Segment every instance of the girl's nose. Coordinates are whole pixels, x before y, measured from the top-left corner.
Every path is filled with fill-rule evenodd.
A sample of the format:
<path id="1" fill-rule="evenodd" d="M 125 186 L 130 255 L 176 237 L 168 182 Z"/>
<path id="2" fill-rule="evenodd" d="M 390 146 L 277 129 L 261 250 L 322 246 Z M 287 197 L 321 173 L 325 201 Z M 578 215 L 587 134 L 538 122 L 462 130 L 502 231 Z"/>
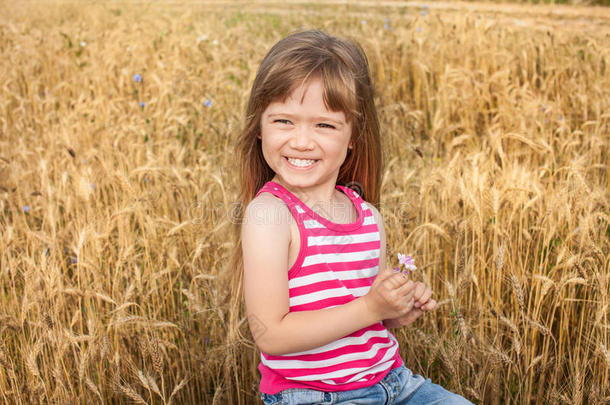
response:
<path id="1" fill-rule="evenodd" d="M 310 130 L 303 126 L 299 126 L 293 131 L 293 135 L 291 138 L 291 147 L 298 150 L 312 150 L 314 146 L 312 137 L 310 135 Z"/>

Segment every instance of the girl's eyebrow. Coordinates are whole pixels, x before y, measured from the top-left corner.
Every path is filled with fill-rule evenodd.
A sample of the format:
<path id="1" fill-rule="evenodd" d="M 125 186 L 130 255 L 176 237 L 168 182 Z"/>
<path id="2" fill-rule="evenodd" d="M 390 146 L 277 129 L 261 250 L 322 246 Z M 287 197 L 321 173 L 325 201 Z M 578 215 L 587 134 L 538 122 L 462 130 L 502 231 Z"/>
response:
<path id="1" fill-rule="evenodd" d="M 279 117 L 280 118 L 294 120 L 294 115 L 287 113 L 272 113 L 266 115 L 266 119 L 272 120 Z"/>
<path id="2" fill-rule="evenodd" d="M 344 120 L 340 120 L 334 119 L 330 117 L 326 116 L 317 116 L 319 117 L 314 117 L 314 120 L 317 121 L 328 121 L 338 125 L 344 125 L 345 123 L 345 121 Z"/>
<path id="3" fill-rule="evenodd" d="M 284 113 L 274 113 L 270 114 L 267 114 L 267 117 L 271 118 L 279 116 L 287 117 L 291 117 L 293 116 L 292 114 Z"/>
<path id="4" fill-rule="evenodd" d="M 313 119 L 311 120 L 318 121 L 326 121 L 331 122 L 338 125 L 344 125 L 346 122 L 343 120 L 339 120 L 326 116 L 316 116 L 318 117 L 313 117 Z M 278 117 L 294 118 L 296 116 L 295 115 L 288 113 L 270 113 L 272 114 L 267 114 L 267 117 L 271 119 L 271 118 Z"/>

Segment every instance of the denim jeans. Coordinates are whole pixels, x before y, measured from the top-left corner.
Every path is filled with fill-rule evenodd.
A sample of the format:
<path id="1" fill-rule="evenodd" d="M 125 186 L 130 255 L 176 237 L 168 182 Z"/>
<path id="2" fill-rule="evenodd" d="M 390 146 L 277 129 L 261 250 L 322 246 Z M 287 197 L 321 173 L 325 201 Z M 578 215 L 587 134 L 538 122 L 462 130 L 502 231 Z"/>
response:
<path id="1" fill-rule="evenodd" d="M 373 386 L 347 391 L 325 392 L 312 389 L 287 389 L 273 395 L 261 393 L 261 398 L 266 405 L 294 405 L 317 404 L 339 404 L 343 405 L 354 404 L 385 405 L 396 404 L 420 404 L 467 405 L 472 403 L 460 396 L 450 392 L 419 375 L 415 375 L 403 365 L 390 371 L 383 379 Z"/>

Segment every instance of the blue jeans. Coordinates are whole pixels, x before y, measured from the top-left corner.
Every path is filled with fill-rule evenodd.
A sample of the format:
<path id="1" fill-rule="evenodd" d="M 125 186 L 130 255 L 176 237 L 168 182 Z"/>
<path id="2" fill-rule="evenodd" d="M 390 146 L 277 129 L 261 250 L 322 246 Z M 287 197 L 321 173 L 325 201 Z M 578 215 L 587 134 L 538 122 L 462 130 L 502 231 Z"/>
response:
<path id="1" fill-rule="evenodd" d="M 339 404 L 343 405 L 354 404 L 385 405 L 394 404 L 422 404 L 431 405 L 435 404 L 460 405 L 473 404 L 460 396 L 446 390 L 442 387 L 419 375 L 415 375 L 403 365 L 390 371 L 383 379 L 373 386 L 347 391 L 325 392 L 312 389 L 303 389 L 297 388 L 284 390 L 272 395 L 261 393 L 261 398 L 266 405 L 294 405 L 317 404 Z"/>

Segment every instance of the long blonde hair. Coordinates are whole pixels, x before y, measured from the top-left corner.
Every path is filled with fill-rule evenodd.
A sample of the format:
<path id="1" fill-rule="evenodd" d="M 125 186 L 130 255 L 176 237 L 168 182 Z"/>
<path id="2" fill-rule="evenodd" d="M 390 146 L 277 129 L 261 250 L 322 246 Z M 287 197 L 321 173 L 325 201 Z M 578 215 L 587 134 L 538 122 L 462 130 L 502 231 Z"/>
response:
<path id="1" fill-rule="evenodd" d="M 247 106 L 245 125 L 238 139 L 237 148 L 240 165 L 240 201 L 235 230 L 235 250 L 231 263 L 231 337 L 242 336 L 237 325 L 242 315 L 243 281 L 243 266 L 239 223 L 247 206 L 262 186 L 274 177 L 274 173 L 264 159 L 259 135 L 261 131 L 260 124 L 262 114 L 271 102 L 286 99 L 294 89 L 313 78 L 320 78 L 324 89 L 323 99 L 328 110 L 344 112 L 348 121 L 352 123 L 352 147 L 341 167 L 337 180 L 337 184 L 355 187 L 364 199 L 377 207 L 379 203 L 381 178 L 383 167 L 378 117 L 374 103 L 373 90 L 368 61 L 362 47 L 356 42 L 331 36 L 321 31 L 307 31 L 293 34 L 281 40 L 273 46 L 262 61 L 254 81 Z"/>

